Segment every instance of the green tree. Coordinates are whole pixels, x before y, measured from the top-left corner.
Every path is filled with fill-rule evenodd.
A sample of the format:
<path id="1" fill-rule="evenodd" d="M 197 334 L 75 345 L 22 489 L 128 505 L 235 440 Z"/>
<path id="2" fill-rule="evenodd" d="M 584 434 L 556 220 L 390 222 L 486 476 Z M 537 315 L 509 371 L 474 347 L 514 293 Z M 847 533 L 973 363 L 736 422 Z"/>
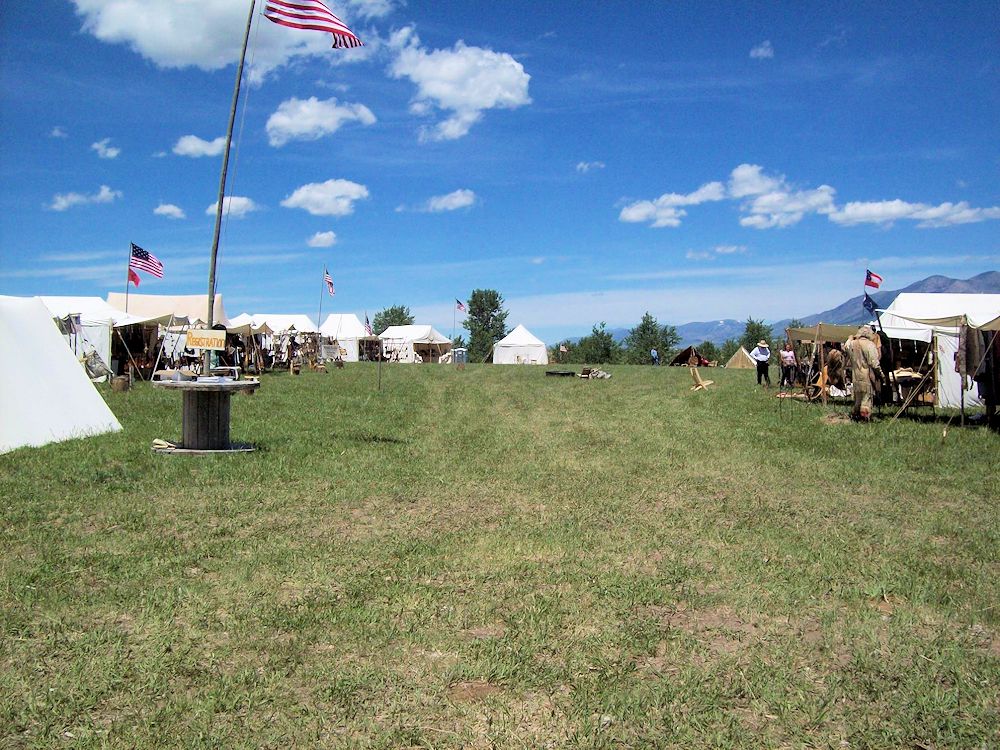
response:
<path id="1" fill-rule="evenodd" d="M 623 351 L 621 346 L 607 329 L 605 322 L 593 326 L 591 334 L 582 338 L 570 349 L 568 362 L 591 364 L 612 364 L 621 361 Z"/>
<path id="2" fill-rule="evenodd" d="M 725 361 L 720 360 L 721 354 L 719 349 L 713 341 L 706 340 L 696 346 L 696 349 L 701 356 L 710 361 L 723 362 Z"/>
<path id="3" fill-rule="evenodd" d="M 468 315 L 463 325 L 469 332 L 468 353 L 470 362 L 481 362 L 487 359 L 495 342 L 501 339 L 508 333 L 505 322 L 509 312 L 503 308 L 503 297 L 498 291 L 489 289 L 477 289 L 472 292 L 467 305 Z"/>
<path id="4" fill-rule="evenodd" d="M 668 325 L 659 325 L 656 319 L 647 311 L 637 326 L 631 329 L 623 342 L 624 350 L 624 362 L 631 364 L 652 364 L 650 352 L 654 347 L 658 352 L 661 363 L 669 362 L 676 353 L 676 348 L 680 338 L 675 328 Z"/>
<path id="5" fill-rule="evenodd" d="M 719 357 L 719 362 L 723 365 L 728 362 L 731 357 L 738 351 L 741 345 L 737 339 L 731 338 L 725 341 L 720 348 Z"/>
<path id="6" fill-rule="evenodd" d="M 771 345 L 772 333 L 771 327 L 766 325 L 762 320 L 755 320 L 751 317 L 747 318 L 744 332 L 740 339 L 740 344 L 750 352 L 756 347 L 758 341 L 763 340 Z"/>
<path id="7" fill-rule="evenodd" d="M 375 314 L 372 323 L 373 332 L 377 335 L 385 331 L 389 326 L 400 325 L 413 325 L 414 319 L 408 307 L 401 305 L 395 305 L 387 308 Z"/>
<path id="8" fill-rule="evenodd" d="M 467 342 L 461 334 L 452 339 L 452 345 L 454 349 L 461 348 L 467 348 Z"/>

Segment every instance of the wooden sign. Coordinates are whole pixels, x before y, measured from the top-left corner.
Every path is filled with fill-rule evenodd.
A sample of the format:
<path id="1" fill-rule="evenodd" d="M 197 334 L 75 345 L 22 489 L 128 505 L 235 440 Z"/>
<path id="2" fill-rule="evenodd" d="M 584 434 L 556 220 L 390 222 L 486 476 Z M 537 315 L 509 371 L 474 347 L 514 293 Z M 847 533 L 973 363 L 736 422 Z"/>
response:
<path id="1" fill-rule="evenodd" d="M 186 343 L 187 347 L 199 349 L 220 350 L 224 350 L 226 345 L 226 331 L 218 330 L 202 330 L 189 330 L 187 333 L 187 339 Z"/>

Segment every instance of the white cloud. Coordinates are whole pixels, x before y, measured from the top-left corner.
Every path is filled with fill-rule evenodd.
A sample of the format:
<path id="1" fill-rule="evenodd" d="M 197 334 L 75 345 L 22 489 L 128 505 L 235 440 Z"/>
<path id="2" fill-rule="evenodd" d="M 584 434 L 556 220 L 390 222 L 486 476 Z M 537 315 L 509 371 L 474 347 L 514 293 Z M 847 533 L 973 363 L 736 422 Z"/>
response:
<path id="1" fill-rule="evenodd" d="M 266 125 L 270 145 L 280 147 L 293 140 L 315 140 L 335 132 L 345 123 L 355 121 L 365 125 L 372 125 L 377 121 L 374 115 L 364 104 L 338 104 L 336 97 L 321 101 L 315 97 L 302 100 L 293 97 L 281 103 L 278 108 L 269 118 Z"/>
<path id="2" fill-rule="evenodd" d="M 251 199 L 247 197 L 235 196 L 226 196 L 223 200 L 223 213 L 233 218 L 242 218 L 252 212 L 259 210 L 260 206 Z M 213 215 L 217 214 L 218 202 L 216 201 L 205 210 L 206 215 Z"/>
<path id="3" fill-rule="evenodd" d="M 380 18 L 390 14 L 395 8 L 397 3 L 390 0 L 348 0 L 348 4 L 360 17 L 369 18 Z"/>
<path id="4" fill-rule="evenodd" d="M 831 186 L 823 185 L 816 189 L 790 192 L 779 190 L 758 196 L 743 206 L 743 210 L 750 214 L 739 219 L 742 226 L 760 229 L 791 226 L 799 222 L 807 213 L 832 214 L 836 208 L 834 200 L 835 191 Z"/>
<path id="5" fill-rule="evenodd" d="M 56 125 L 50 132 L 50 138 L 61 138 L 63 139 L 68 137 L 68 134 L 65 129 L 61 126 Z"/>
<path id="6" fill-rule="evenodd" d="M 369 190 L 364 186 L 344 179 L 332 179 L 321 183 L 311 183 L 299 187 L 280 204 L 285 207 L 304 209 L 313 215 L 324 216 L 345 216 L 353 213 L 355 202 L 369 197 Z"/>
<path id="7" fill-rule="evenodd" d="M 164 203 L 160 203 L 153 211 L 155 215 L 164 216 L 173 219 L 182 219 L 186 218 L 185 212 L 179 207 L 173 204 Z"/>
<path id="8" fill-rule="evenodd" d="M 221 136 L 211 141 L 204 140 L 194 135 L 185 135 L 178 139 L 172 150 L 175 155 L 184 156 L 195 158 L 209 156 L 216 156 L 221 155 L 225 147 L 225 137 Z"/>
<path id="9" fill-rule="evenodd" d="M 772 192 L 784 186 L 784 177 L 777 178 L 764 176 L 762 166 L 743 163 L 731 171 L 728 188 L 731 197 L 738 198 Z"/>
<path id="10" fill-rule="evenodd" d="M 657 228 L 679 226 L 683 217 L 687 215 L 686 211 L 679 207 L 723 200 L 726 196 L 725 186 L 720 182 L 711 182 L 703 185 L 694 192 L 687 194 L 667 193 L 652 201 L 639 201 L 623 207 L 619 216 L 620 221 L 634 223 L 650 222 L 652 227 Z"/>
<path id="11" fill-rule="evenodd" d="M 519 62 L 507 53 L 498 53 L 486 48 L 465 45 L 461 40 L 453 48 L 428 51 L 420 47 L 419 40 L 409 28 L 396 32 L 389 45 L 399 50 L 397 58 L 389 68 L 394 78 L 409 78 L 418 88 L 411 106 L 411 113 L 428 116 L 436 108 L 452 114 L 433 127 L 422 130 L 420 139 L 438 141 L 455 139 L 465 136 L 471 127 L 481 119 L 484 111 L 492 109 L 513 109 L 531 103 L 528 88 L 530 77 Z"/>
<path id="12" fill-rule="evenodd" d="M 326 231 L 324 232 L 317 232 L 310 238 L 307 241 L 308 246 L 316 248 L 332 247 L 336 242 L 336 234 L 332 231 Z"/>
<path id="13" fill-rule="evenodd" d="M 246 4 L 227 0 L 202 0 L 198 2 L 179 2 L 175 0 L 72 0 L 85 31 L 105 43 L 126 45 L 161 68 L 183 68 L 191 66 L 209 71 L 222 69 L 238 60 L 247 16 Z M 254 64 L 249 77 L 257 83 L 271 71 L 296 57 L 321 56 L 335 64 L 368 58 L 371 53 L 369 48 L 330 51 L 330 34 L 290 29 L 260 20 L 255 42 Z M 375 17 L 389 11 L 393 5 L 383 0 L 353 0 L 348 10 L 365 17 Z M 341 18 L 356 31 L 349 14 L 343 14 L 342 8 L 337 11 Z"/>
<path id="14" fill-rule="evenodd" d="M 477 199 L 476 195 L 472 190 L 466 189 L 459 189 L 447 194 L 430 198 L 425 205 L 425 211 L 432 213 L 437 213 L 456 210 L 474 205 Z"/>
<path id="15" fill-rule="evenodd" d="M 594 169 L 604 169 L 606 165 L 601 161 L 596 161 L 588 162 L 582 161 L 577 163 L 576 167 L 576 171 L 582 173 L 586 173 Z"/>
<path id="16" fill-rule="evenodd" d="M 1000 207 L 980 208 L 971 207 L 966 201 L 956 203 L 946 202 L 936 206 L 919 203 L 910 203 L 897 199 L 895 200 L 864 202 L 849 202 L 842 208 L 830 214 L 830 220 L 842 225 L 854 225 L 867 223 L 891 225 L 894 221 L 906 219 L 919 222 L 917 226 L 921 228 L 936 228 L 968 223 L 975 223 L 992 219 L 1000 219 Z"/>
<path id="17" fill-rule="evenodd" d="M 694 250 L 688 250 L 685 257 L 691 260 L 714 260 L 720 256 L 724 256 L 745 253 L 747 249 L 745 245 L 719 245 L 707 250 L 700 251 Z"/>
<path id="18" fill-rule="evenodd" d="M 772 59 L 774 56 L 774 50 L 770 40 L 766 40 L 751 49 L 749 55 L 752 59 Z"/>
<path id="19" fill-rule="evenodd" d="M 120 148 L 109 146 L 110 138 L 106 138 L 91 145 L 91 149 L 97 152 L 100 159 L 115 159 L 120 153 Z"/>
<path id="20" fill-rule="evenodd" d="M 686 258 L 690 260 L 713 260 L 715 256 L 710 251 L 702 251 L 688 250 L 685 255 Z"/>
<path id="21" fill-rule="evenodd" d="M 102 185 L 97 193 L 89 195 L 72 192 L 63 194 L 57 194 L 53 196 L 53 200 L 49 207 L 52 210 L 61 212 L 77 205 L 109 203 L 124 196 L 121 191 L 113 190 L 106 185 Z"/>

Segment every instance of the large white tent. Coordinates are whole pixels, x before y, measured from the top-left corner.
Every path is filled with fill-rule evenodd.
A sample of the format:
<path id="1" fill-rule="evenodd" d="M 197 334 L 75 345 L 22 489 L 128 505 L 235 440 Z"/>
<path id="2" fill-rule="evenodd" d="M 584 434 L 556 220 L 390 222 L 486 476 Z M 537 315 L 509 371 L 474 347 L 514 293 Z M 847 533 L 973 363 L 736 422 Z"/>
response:
<path id="1" fill-rule="evenodd" d="M 520 323 L 506 336 L 494 344 L 493 353 L 493 363 L 498 364 L 548 364 L 548 353 L 546 345 Z"/>
<path id="2" fill-rule="evenodd" d="M 880 315 L 880 322 L 887 336 L 893 339 L 919 341 L 931 344 L 934 354 L 936 405 L 942 407 L 979 406 L 983 404 L 976 389 L 963 391 L 963 378 L 955 370 L 955 356 L 958 350 L 960 326 L 966 325 L 972 328 L 991 331 L 1000 330 L 1000 294 L 901 293 Z"/>
<path id="3" fill-rule="evenodd" d="M 420 362 L 438 362 L 442 355 L 450 351 L 453 342 L 429 325 L 407 325 L 405 326 L 391 326 L 378 336 L 382 343 L 383 355 L 390 360 L 407 363 Z"/>
<path id="4" fill-rule="evenodd" d="M 48 308 L 37 298 L 0 297 L 0 346 L 9 364 L 0 369 L 0 454 L 24 446 L 40 446 L 53 442 L 120 430 L 121 426 L 91 382 L 71 350 L 66 345 Z"/>
<path id="5" fill-rule="evenodd" d="M 377 337 L 368 333 L 359 319 L 355 314 L 339 314 L 331 313 L 320 327 L 320 333 L 324 338 L 333 340 L 340 347 L 342 361 L 355 362 L 360 359 L 360 342 L 365 339 L 375 341 Z"/>

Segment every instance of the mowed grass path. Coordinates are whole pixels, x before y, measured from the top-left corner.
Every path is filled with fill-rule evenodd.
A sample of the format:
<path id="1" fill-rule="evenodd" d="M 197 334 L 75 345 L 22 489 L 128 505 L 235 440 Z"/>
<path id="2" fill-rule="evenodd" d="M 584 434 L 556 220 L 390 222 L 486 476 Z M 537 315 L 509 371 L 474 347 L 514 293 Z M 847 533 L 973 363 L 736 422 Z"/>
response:
<path id="1" fill-rule="evenodd" d="M 374 366 L 355 365 L 327 374 L 266 376 L 258 394 L 233 398 L 233 437 L 259 444 L 256 454 L 205 458 L 153 455 L 150 441 L 180 435 L 180 398 L 145 386 L 105 396 L 126 427 L 122 433 L 0 456 L 0 748 L 236 748 L 843 747 L 997 747 L 1000 697 L 1000 437 L 985 431 L 906 421 L 860 425 L 830 420 L 845 408 L 783 403 L 754 387 L 752 373 L 715 371 L 712 391 L 692 394 L 687 369 L 616 367 L 609 381 L 545 378 L 541 367 L 385 367 L 382 393 L 376 392 Z"/>

